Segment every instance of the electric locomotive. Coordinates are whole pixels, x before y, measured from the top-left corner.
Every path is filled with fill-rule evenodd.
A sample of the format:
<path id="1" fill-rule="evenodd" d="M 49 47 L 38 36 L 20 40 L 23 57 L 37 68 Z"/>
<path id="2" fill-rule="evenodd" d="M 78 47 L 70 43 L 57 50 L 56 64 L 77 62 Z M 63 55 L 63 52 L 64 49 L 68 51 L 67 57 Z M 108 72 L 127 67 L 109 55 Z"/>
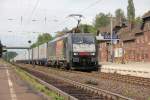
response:
<path id="1" fill-rule="evenodd" d="M 83 70 L 97 70 L 98 68 L 98 52 L 97 48 L 96 39 L 92 34 L 88 33 L 69 33 L 71 34 L 67 34 L 61 37 L 59 37 L 48 43 L 48 64 L 52 65 L 53 66 L 62 66 L 68 69 L 72 69 Z"/>

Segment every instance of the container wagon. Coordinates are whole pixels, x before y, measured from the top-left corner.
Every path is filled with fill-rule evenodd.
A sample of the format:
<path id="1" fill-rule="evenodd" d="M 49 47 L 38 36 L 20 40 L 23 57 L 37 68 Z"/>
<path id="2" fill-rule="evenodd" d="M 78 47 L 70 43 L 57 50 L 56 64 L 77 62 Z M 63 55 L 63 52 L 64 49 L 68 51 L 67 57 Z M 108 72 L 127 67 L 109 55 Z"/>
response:
<path id="1" fill-rule="evenodd" d="M 47 65 L 47 53 L 48 47 L 48 43 L 45 43 L 39 46 L 39 58 L 38 59 L 39 65 Z"/>
<path id="2" fill-rule="evenodd" d="M 32 58 L 33 62 L 32 63 L 36 65 L 40 64 L 39 63 L 39 47 L 34 47 L 36 48 L 32 48 Z"/>

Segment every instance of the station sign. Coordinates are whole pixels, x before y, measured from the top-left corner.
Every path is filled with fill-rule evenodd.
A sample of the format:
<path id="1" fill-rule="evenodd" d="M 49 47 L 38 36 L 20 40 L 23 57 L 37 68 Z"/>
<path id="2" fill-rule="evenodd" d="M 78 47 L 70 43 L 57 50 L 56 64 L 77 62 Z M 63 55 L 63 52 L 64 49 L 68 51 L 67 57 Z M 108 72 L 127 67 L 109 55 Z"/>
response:
<path id="1" fill-rule="evenodd" d="M 118 39 L 118 36 L 116 34 L 112 34 L 112 36 L 109 34 L 103 34 L 102 37 L 103 35 L 104 39 L 112 39 L 110 38 L 114 39 Z"/>
<path id="2" fill-rule="evenodd" d="M 111 40 L 111 39 L 115 40 L 119 40 L 118 35 L 114 33 L 112 35 L 109 33 L 100 33 L 102 34 L 98 34 L 100 35 L 96 37 L 98 41 L 99 40 Z"/>

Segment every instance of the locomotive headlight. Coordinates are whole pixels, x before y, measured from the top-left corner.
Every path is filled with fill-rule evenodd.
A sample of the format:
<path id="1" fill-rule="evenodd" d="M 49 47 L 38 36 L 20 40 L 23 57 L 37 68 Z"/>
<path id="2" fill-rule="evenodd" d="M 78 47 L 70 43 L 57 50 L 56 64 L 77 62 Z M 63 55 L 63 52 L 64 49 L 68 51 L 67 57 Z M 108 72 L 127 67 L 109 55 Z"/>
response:
<path id="1" fill-rule="evenodd" d="M 90 54 L 94 56 L 95 54 L 96 53 L 92 53 Z"/>
<path id="2" fill-rule="evenodd" d="M 74 55 L 78 55 L 78 53 L 74 53 Z"/>

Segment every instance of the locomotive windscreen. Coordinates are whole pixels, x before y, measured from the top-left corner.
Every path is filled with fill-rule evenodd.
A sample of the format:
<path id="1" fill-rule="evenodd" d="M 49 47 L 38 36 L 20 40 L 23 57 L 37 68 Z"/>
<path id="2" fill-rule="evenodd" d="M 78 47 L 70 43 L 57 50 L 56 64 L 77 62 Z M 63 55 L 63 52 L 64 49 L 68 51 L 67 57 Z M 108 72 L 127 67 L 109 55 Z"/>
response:
<path id="1" fill-rule="evenodd" d="M 94 44 L 95 42 L 95 38 L 92 36 L 74 36 L 72 37 L 73 43 L 74 44 L 78 44 L 82 43 L 89 44 Z"/>
<path id="2" fill-rule="evenodd" d="M 73 47 L 73 52 L 96 52 L 95 38 L 94 36 L 86 36 L 80 35 L 82 36 L 74 36 L 72 37 Z"/>

